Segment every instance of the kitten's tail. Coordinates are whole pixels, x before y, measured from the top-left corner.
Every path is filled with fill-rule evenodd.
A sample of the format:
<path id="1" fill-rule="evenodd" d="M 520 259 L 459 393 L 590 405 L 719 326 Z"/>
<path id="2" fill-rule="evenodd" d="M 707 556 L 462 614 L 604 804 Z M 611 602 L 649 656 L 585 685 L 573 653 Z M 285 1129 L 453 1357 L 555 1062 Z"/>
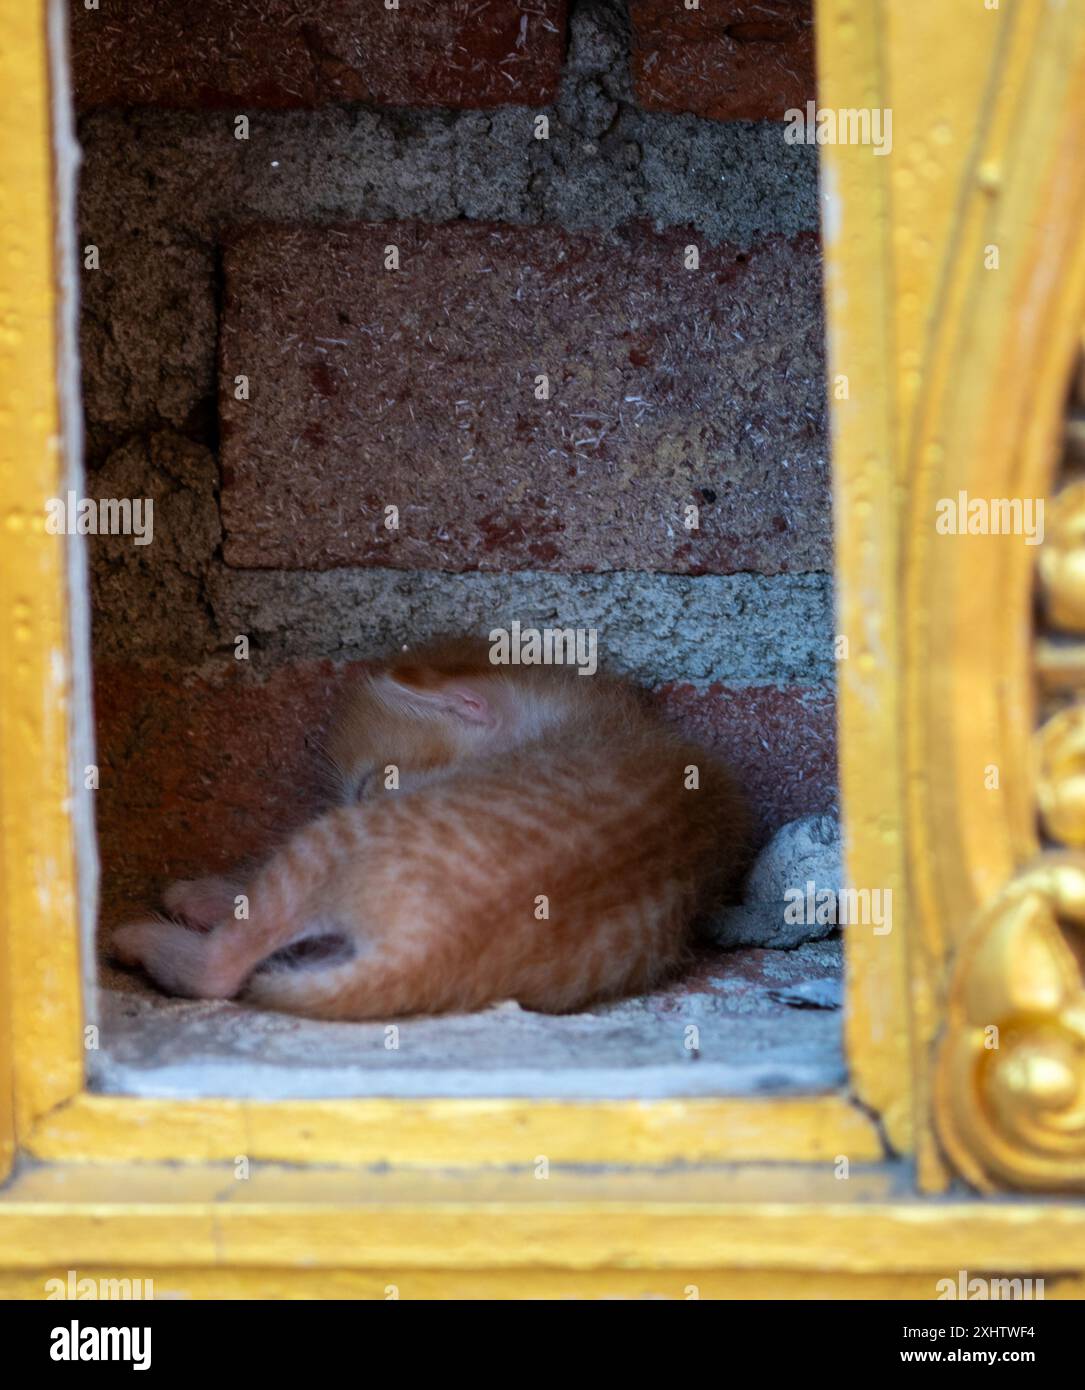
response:
<path id="1" fill-rule="evenodd" d="M 347 949 L 345 933 L 331 929 L 313 905 L 320 899 L 317 891 L 346 851 L 358 849 L 357 808 L 335 808 L 302 830 L 258 873 L 248 902 L 249 919 L 228 918 L 204 933 L 179 923 L 160 918 L 121 927 L 112 935 L 112 951 L 123 963 L 140 965 L 167 992 L 194 998 L 231 998 L 238 994 L 256 969 L 280 952 L 301 951 L 309 944 L 319 952 L 322 943 Z"/>

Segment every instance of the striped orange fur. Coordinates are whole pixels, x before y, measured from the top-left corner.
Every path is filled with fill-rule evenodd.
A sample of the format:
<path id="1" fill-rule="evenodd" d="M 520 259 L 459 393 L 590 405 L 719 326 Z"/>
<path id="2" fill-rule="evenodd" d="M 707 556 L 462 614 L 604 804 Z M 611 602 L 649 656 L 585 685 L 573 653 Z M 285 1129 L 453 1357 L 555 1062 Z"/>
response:
<path id="1" fill-rule="evenodd" d="M 335 725 L 329 751 L 339 773 L 341 802 L 300 831 L 249 882 L 214 879 L 175 884 L 164 899 L 172 918 L 136 922 L 113 933 L 113 952 L 122 962 L 141 966 L 168 992 L 206 998 L 244 997 L 261 1006 L 328 1019 L 360 1019 L 475 1009 L 506 998 L 543 1011 L 568 1011 L 600 999 L 647 990 L 681 964 L 694 918 L 732 875 L 741 853 L 745 819 L 732 781 L 708 754 L 666 727 L 647 710 L 639 693 L 623 682 L 552 666 L 493 666 L 486 645 L 465 639 L 402 656 L 355 687 Z M 236 902 L 247 904 L 248 919 L 237 920 Z"/>

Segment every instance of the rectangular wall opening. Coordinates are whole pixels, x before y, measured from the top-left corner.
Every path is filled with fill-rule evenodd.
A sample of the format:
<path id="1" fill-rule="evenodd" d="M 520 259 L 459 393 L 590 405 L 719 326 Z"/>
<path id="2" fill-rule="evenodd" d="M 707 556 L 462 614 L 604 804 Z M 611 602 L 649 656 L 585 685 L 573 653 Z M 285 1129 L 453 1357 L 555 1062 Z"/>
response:
<path id="1" fill-rule="evenodd" d="M 87 535 L 97 771 L 93 797 L 100 866 L 92 1088 L 168 1096 L 522 1095 L 628 1097 L 818 1093 L 842 1087 L 842 936 L 823 902 L 841 883 L 835 736 L 831 510 L 816 145 L 789 141 L 786 114 L 814 98 L 812 13 L 800 2 L 728 6 L 772 13 L 756 26 L 641 0 L 495 0 L 485 8 L 418 0 L 391 10 L 317 0 L 304 24 L 289 3 L 212 0 L 198 7 L 132 0 L 95 12 L 72 0 L 70 45 L 81 164 L 77 214 L 86 497 L 132 504 L 128 533 Z M 168 883 L 258 862 L 328 801 L 321 749 L 338 695 L 370 663 L 435 636 L 513 626 L 594 630 L 601 664 L 640 683 L 665 717 L 723 756 L 741 781 L 754 816 L 745 895 L 709 917 L 685 972 L 649 994 L 552 1017 L 504 1001 L 479 1014 L 327 1024 L 225 1002 L 174 1000 L 106 956 L 110 929 L 157 906 Z"/>

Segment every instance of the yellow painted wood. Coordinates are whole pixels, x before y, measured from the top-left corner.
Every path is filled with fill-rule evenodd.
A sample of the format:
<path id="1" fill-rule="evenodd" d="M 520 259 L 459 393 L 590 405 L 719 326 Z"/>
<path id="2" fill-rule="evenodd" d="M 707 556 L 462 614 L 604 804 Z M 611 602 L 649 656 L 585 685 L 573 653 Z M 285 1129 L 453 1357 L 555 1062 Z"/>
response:
<path id="1" fill-rule="evenodd" d="M 542 1153 L 556 1161 L 631 1162 L 786 1159 L 863 1162 L 883 1152 L 875 1122 L 843 1097 L 596 1104 L 354 1101 L 257 1105 L 220 1101 L 171 1103 L 102 1098 L 82 1094 L 81 1007 L 72 847 L 67 785 L 69 660 L 62 542 L 43 533 L 44 501 L 59 490 L 56 314 L 44 4 L 0 0 L 0 16 L 16 11 L 4 48 L 11 80 L 4 86 L 22 135 L 16 159 L 0 168 L 0 188 L 19 239 L 18 274 L 0 268 L 20 351 L 4 362 L 4 389 L 18 427 L 8 438 L 0 483 L 6 528 L 18 538 L 0 556 L 5 618 L 16 627 L 8 648 L 19 656 L 4 672 L 4 719 L 0 727 L 5 785 L 3 941 L 10 955 L 11 1003 L 21 1132 L 28 1151 L 41 1158 L 106 1161 L 120 1157 L 204 1161 L 244 1154 L 304 1161 L 503 1163 Z"/>
<path id="2" fill-rule="evenodd" d="M 844 1097 L 606 1102 L 566 1102 L 515 1100 L 392 1100 L 248 1102 L 230 1100 L 181 1102 L 87 1095 L 43 1118 L 26 1142 L 35 1157 L 68 1162 L 73 1160 L 118 1161 L 123 1159 L 217 1161 L 243 1156 L 287 1162 L 433 1164 L 533 1163 L 538 1155 L 554 1163 L 589 1162 L 625 1163 L 791 1161 L 832 1164 L 841 1156 L 856 1164 L 883 1157 L 883 1146 L 873 1121 Z"/>
<path id="3" fill-rule="evenodd" d="M 838 662 L 839 760 L 848 881 L 855 887 L 888 890 L 893 894 L 894 931 L 878 937 L 868 928 L 848 929 L 846 957 L 848 1008 L 845 1037 L 852 1084 L 859 1098 L 881 1116 L 888 1139 L 900 1153 L 913 1149 L 913 1064 L 911 1052 L 906 941 L 911 911 L 905 872 L 903 753 L 901 722 L 902 650 L 899 592 L 901 491 L 895 473 L 892 380 L 893 287 L 886 271 L 891 237 L 889 192 L 890 157 L 876 157 L 869 146 L 827 144 L 820 147 L 833 485 L 838 634 L 848 640 L 848 655 Z M 886 105 L 887 81 L 883 2 L 874 0 L 817 0 L 819 105 L 833 109 L 878 108 Z"/>
<path id="4" fill-rule="evenodd" d="M 863 1161 L 882 1153 L 875 1124 L 840 1096 L 793 1100 L 587 1104 L 357 1101 L 265 1106 L 223 1101 L 169 1103 L 101 1098 L 82 1095 L 81 1015 L 72 842 L 67 783 L 69 661 L 62 542 L 44 533 L 44 501 L 59 491 L 56 308 L 44 5 L 20 5 L 7 33 L 5 94 L 20 138 L 0 174 L 4 228 L 15 240 L 1 274 L 9 352 L 2 364 L 4 398 L 15 427 L 4 436 L 0 495 L 7 538 L 0 564 L 11 663 L 5 666 L 1 761 L 5 772 L 2 938 L 10 959 L 10 1016 L 18 1046 L 15 1062 L 21 1131 L 29 1151 L 40 1157 L 104 1160 L 119 1157 L 221 1159 L 242 1153 L 296 1160 L 426 1163 L 510 1162 L 544 1151 L 556 1161 L 643 1161 L 790 1158 Z"/>
<path id="5" fill-rule="evenodd" d="M 30 1293 L 53 1270 L 163 1276 L 181 1296 L 384 1297 L 391 1282 L 407 1297 L 686 1297 L 692 1284 L 703 1297 L 918 1296 L 955 1271 L 1044 1275 L 1050 1298 L 1085 1292 L 1085 1205 L 1069 1201 L 915 1197 L 909 1167 L 884 1165 L 876 1121 L 845 1097 L 654 1102 L 404 1101 L 283 1102 L 151 1101 L 83 1094 L 73 840 L 67 779 L 70 661 L 62 543 L 43 534 L 44 501 L 60 487 L 54 223 L 43 0 L 0 0 L 0 152 L 0 1038 L 0 1177 L 16 1137 L 31 1159 L 0 1192 L 0 1294 Z M 997 11 L 930 0 L 818 0 L 821 106 L 893 108 L 895 156 L 883 160 L 863 146 L 822 146 L 840 632 L 851 646 L 840 666 L 841 763 L 851 882 L 894 891 L 894 933 L 849 932 L 847 1049 L 854 1090 L 899 1153 L 917 1153 L 924 1187 L 945 1186 L 952 1166 L 971 1172 L 967 1135 L 947 1164 L 934 1136 L 931 1078 L 950 976 L 966 924 L 1035 845 L 1030 796 L 1030 555 L 989 545 L 932 546 L 932 503 L 964 486 L 981 496 L 1042 493 L 1051 481 L 1054 431 L 1085 304 L 1085 9 L 1038 0 L 1004 0 Z M 1005 767 L 1003 798 L 980 795 L 976 766 L 993 760 Z M 997 277 L 980 275 L 976 255 L 994 241 L 1003 253 Z"/>
<path id="6" fill-rule="evenodd" d="M 939 1280 L 948 1276 L 939 1268 L 920 1274 L 860 1275 L 827 1271 L 692 1269 L 649 1270 L 598 1269 L 579 1271 L 544 1269 L 512 1270 L 403 1269 L 392 1266 L 378 1270 L 188 1269 L 149 1266 L 140 1277 L 151 1280 L 155 1299 L 274 1300 L 468 1300 L 472 1301 L 642 1299 L 683 1301 L 704 1300 L 936 1300 Z M 59 1279 L 67 1288 L 68 1266 L 0 1274 L 0 1300 L 39 1300 L 47 1298 L 48 1280 Z M 1045 1301 L 1085 1298 L 1085 1279 L 1047 1276 L 1043 1288 Z M 129 1268 L 80 1267 L 78 1277 L 100 1280 L 133 1279 Z"/>
<path id="7" fill-rule="evenodd" d="M 253 1168 L 248 1181 L 238 1181 L 230 1168 L 80 1167 L 28 1172 L 0 1196 L 0 1267 L 10 1271 L 109 1265 L 136 1276 L 168 1259 L 172 1268 L 246 1268 L 413 1269 L 736 1270 L 889 1275 L 991 1271 L 1080 1277 L 1085 1270 L 1085 1204 L 984 1200 L 934 1202 L 901 1195 L 901 1174 L 855 1171 L 847 1181 L 793 1167 L 585 1174 L 554 1169 L 544 1181 L 531 1169 L 464 1174 Z"/>
<path id="8" fill-rule="evenodd" d="M 938 537 L 933 520 L 941 497 L 1043 497 L 1050 489 L 1066 390 L 1080 342 L 1085 244 L 1085 8 L 1036 0 L 1006 0 L 996 9 L 899 0 L 821 0 L 818 11 L 821 107 L 889 109 L 893 122 L 893 155 L 882 159 L 858 144 L 822 148 L 840 627 L 852 649 L 840 666 L 841 760 L 850 878 L 863 886 L 893 887 L 897 940 L 849 932 L 849 1058 L 856 1093 L 881 1114 L 891 1142 L 916 1153 L 922 1186 L 941 1189 L 955 1166 L 978 1182 L 981 1170 L 958 1144 L 947 1164 L 933 1121 L 953 1108 L 932 1089 L 937 1040 L 946 1027 L 947 992 L 956 950 L 977 914 L 1037 850 L 1035 786 L 1031 761 L 1034 552 L 1018 537 Z M 1036 1159 L 1030 1168 L 1008 1143 L 997 1180 L 1026 1186 L 1050 1184 L 1051 1167 Z M 997 1130 L 1007 1117 L 977 1105 Z M 994 792 L 984 781 L 993 766 L 1002 780 Z M 1034 1100 L 1021 1094 L 1022 1116 Z"/>
<path id="9" fill-rule="evenodd" d="M 5 134 L 0 149 L 0 757 L 3 782 L 0 803 L 0 946 L 0 1002 L 14 1042 L 14 1107 L 19 1127 L 72 1094 L 81 1083 L 79 971 L 75 906 L 75 880 L 68 773 L 70 664 L 63 539 L 45 534 L 45 503 L 60 490 L 61 472 L 51 143 L 45 9 L 40 0 L 7 0 L 0 8 L 0 128 Z M 11 1086 L 4 1084 L 0 1116 L 11 1106 Z"/>
<path id="10" fill-rule="evenodd" d="M 886 60 L 883 101 L 893 112 L 894 150 L 887 172 L 888 217 L 882 238 L 885 275 L 892 300 L 891 350 L 893 369 L 886 382 L 893 392 L 893 438 L 898 502 L 893 509 L 900 531 L 927 520 L 911 509 L 912 447 L 924 385 L 931 376 L 931 342 L 955 285 L 950 270 L 960 232 L 962 190 L 976 174 L 987 118 L 1002 82 L 1022 8 L 1017 3 L 991 10 L 980 4 L 967 8 L 889 0 L 882 11 Z M 949 1179 L 930 1122 L 929 1044 L 942 1009 L 942 950 L 936 946 L 942 917 L 938 904 L 914 904 L 910 950 L 910 1016 L 917 1049 L 913 1070 L 913 1103 L 918 1116 L 914 1144 L 924 1182 L 931 1187 L 942 1188 Z M 898 705 L 897 715 L 903 735 L 906 713 Z M 905 599 L 902 621 L 914 615 Z M 1026 15 L 1022 29 L 1035 18 Z"/>
<path id="11" fill-rule="evenodd" d="M 886 250 L 891 260 L 893 378 L 896 399 L 894 436 L 898 478 L 906 482 L 908 451 L 915 428 L 915 415 L 928 366 L 929 344 L 945 286 L 946 258 L 956 235 L 961 191 L 974 172 L 988 109 L 1003 78 L 1006 57 L 1024 42 L 1013 28 L 1023 15 L 1017 0 L 993 10 L 984 5 L 916 4 L 909 0 L 890 0 L 884 7 L 885 101 L 894 115 L 894 154 L 885 160 L 890 219 Z"/>
<path id="12" fill-rule="evenodd" d="M 916 1024 L 929 1042 L 944 1008 L 944 954 L 981 900 L 1004 884 L 1016 859 L 1035 852 L 1036 838 L 1029 821 L 1027 759 L 1018 756 L 1007 766 L 993 703 L 1011 689 L 1028 694 L 1032 554 L 1018 539 L 957 536 L 949 546 L 933 529 L 936 500 L 964 489 L 972 496 L 1016 496 L 1028 481 L 1017 474 L 1012 398 L 994 394 L 997 349 L 1010 353 L 1006 371 L 1033 375 L 1036 360 L 1019 356 L 1012 345 L 1025 325 L 1022 302 L 1010 290 L 1021 253 L 1020 235 L 998 246 L 1003 265 L 997 272 L 983 269 L 984 248 L 996 234 L 1000 187 L 1010 163 L 1024 159 L 1036 175 L 1052 164 L 1022 143 L 1017 122 L 1030 87 L 1045 81 L 1028 60 L 1035 58 L 1035 30 L 1045 5 L 1023 0 L 1006 12 L 1018 31 L 999 51 L 991 77 L 992 91 L 978 114 L 970 161 L 962 174 L 957 222 L 945 253 L 944 282 L 926 351 L 928 387 L 917 403 L 909 462 L 912 469 L 908 570 L 910 713 L 918 722 L 910 729 L 914 855 L 920 909 L 918 946 L 926 960 L 916 979 L 935 982 L 933 994 Z M 1052 142 L 1061 103 L 1044 87 L 1040 130 Z M 989 410 L 984 440 L 960 438 L 962 422 Z M 983 786 L 983 767 L 999 763 L 1005 794 L 993 797 Z M 1031 188 L 1010 213 L 1016 220 L 1035 207 L 1036 181 L 1030 177 Z M 1051 371 L 1048 385 L 1060 398 L 1066 386 L 1066 357 L 1061 371 Z M 955 671 L 970 673 L 967 703 L 954 688 Z M 1015 710 L 1023 735 L 1034 721 L 1028 704 Z M 970 851 L 961 840 L 979 831 Z M 998 657 L 977 659 L 986 645 Z M 952 797 L 954 826 L 945 824 Z M 963 747 L 948 746 L 961 733 Z M 987 381 L 977 390 L 979 370 Z"/>
<path id="13" fill-rule="evenodd" d="M 1052 493 L 1069 383 L 1076 370 L 1085 300 L 1085 8 L 1018 0 L 1006 18 L 1013 26 L 998 49 L 984 101 L 978 107 L 974 148 L 962 171 L 956 220 L 926 351 L 927 369 L 908 456 L 909 514 L 906 566 L 909 821 L 917 929 L 913 969 L 917 1000 L 913 1016 L 925 1078 L 940 1047 L 950 1060 L 934 1093 L 934 1113 L 954 1167 L 974 1182 L 1026 1187 L 1085 1188 L 1085 1146 L 1076 1102 L 1042 1093 L 1044 1069 L 1032 1065 L 999 1104 L 981 1090 L 988 1070 L 982 1047 L 971 1065 L 958 1064 L 968 1045 L 960 1010 L 947 1016 L 947 990 L 959 964 L 991 958 L 962 948 L 985 910 L 1029 864 L 1039 849 L 1034 762 L 1034 591 L 1038 551 L 1019 536 L 938 536 L 933 523 L 937 502 L 964 490 L 970 497 L 1046 498 Z M 998 1025 L 1008 1038 L 1031 1021 L 1007 1012 L 1002 1001 L 1029 961 L 1022 936 L 1018 958 L 1004 957 L 1000 973 L 978 968 L 955 988 L 969 993 L 969 1016 L 975 1026 Z M 1068 949 L 1064 975 L 1068 997 L 1081 981 Z M 1077 1085 L 1085 1084 L 1085 1068 L 1078 1062 Z M 998 787 L 987 784 L 991 768 L 998 772 Z"/>

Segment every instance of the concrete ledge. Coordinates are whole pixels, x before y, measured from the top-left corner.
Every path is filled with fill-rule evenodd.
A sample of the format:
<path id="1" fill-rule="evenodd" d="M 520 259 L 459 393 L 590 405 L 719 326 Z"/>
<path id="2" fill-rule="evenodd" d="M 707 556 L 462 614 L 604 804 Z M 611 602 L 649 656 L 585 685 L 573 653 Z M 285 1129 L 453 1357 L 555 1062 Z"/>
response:
<path id="1" fill-rule="evenodd" d="M 837 940 L 788 952 L 751 951 L 712 955 L 689 982 L 573 1015 L 556 1016 L 527 1012 L 511 1001 L 476 1014 L 358 1023 L 328 1023 L 257 1011 L 235 1003 L 176 1001 L 148 992 L 101 991 L 101 1050 L 91 1056 L 94 1089 L 150 1097 L 222 1097 L 252 1099 L 455 1096 L 625 1099 L 723 1095 L 750 1096 L 810 1094 L 840 1089 L 846 1081 L 839 1012 L 790 1008 L 771 999 L 770 989 L 839 972 L 841 944 Z"/>

